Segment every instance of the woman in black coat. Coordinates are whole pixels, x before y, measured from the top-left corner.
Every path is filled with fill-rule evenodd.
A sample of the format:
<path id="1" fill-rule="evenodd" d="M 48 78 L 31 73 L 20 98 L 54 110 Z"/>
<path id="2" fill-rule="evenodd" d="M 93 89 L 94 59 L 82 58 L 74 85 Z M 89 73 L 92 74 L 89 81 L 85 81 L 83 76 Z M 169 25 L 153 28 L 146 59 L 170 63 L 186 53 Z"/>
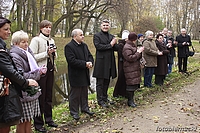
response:
<path id="1" fill-rule="evenodd" d="M 167 49 L 167 48 L 163 41 L 163 36 L 162 34 L 158 34 L 156 37 L 156 45 L 159 50 L 160 51 L 164 54 L 163 55 L 157 56 L 157 67 L 156 67 L 154 72 L 155 74 L 155 84 L 159 85 L 163 85 L 165 77 L 166 77 L 166 74 L 168 74 L 168 67 L 167 56 L 169 52 Z"/>
<path id="2" fill-rule="evenodd" d="M 13 104 L 15 105 L 16 102 L 15 103 L 11 103 L 9 100 L 10 97 L 17 91 L 19 95 L 21 95 L 21 91 L 22 89 L 26 89 L 27 87 L 32 85 L 34 86 L 38 86 L 38 83 L 34 80 L 30 79 L 26 79 L 20 74 L 18 72 L 14 64 L 10 55 L 7 51 L 6 44 L 4 41 L 5 40 L 10 36 L 11 30 L 10 32 L 10 27 L 11 21 L 5 18 L 1 17 L 0 18 L 0 74 L 1 78 L 2 76 L 9 79 L 10 81 L 8 88 L 7 87 L 2 90 L 1 89 L 0 102 L 0 133 L 9 133 L 10 129 L 10 126 L 18 124 L 20 117 L 20 111 L 15 109 L 19 107 L 13 108 Z M 12 119 L 8 120 L 7 119 L 12 116 L 9 115 L 14 114 L 14 116 L 18 116 L 19 113 L 19 117 L 12 117 Z M 18 97 L 15 96 L 15 99 L 12 101 L 18 101 L 20 102 Z M 7 112 L 5 109 L 5 108 L 8 108 Z M 10 112 L 12 111 L 18 111 L 16 112 Z M 8 109 L 9 111 L 9 113 L 7 113 Z M 6 105 L 10 105 L 9 107 Z"/>
<path id="3" fill-rule="evenodd" d="M 119 47 L 118 48 L 118 78 L 116 84 L 114 88 L 113 97 L 118 97 L 120 96 L 125 97 L 126 95 L 126 81 L 124 73 L 123 66 L 124 59 L 122 53 L 122 51 L 127 39 L 128 39 L 129 32 L 128 30 L 124 30 L 122 33 L 122 40 L 121 38 L 118 42 Z"/>

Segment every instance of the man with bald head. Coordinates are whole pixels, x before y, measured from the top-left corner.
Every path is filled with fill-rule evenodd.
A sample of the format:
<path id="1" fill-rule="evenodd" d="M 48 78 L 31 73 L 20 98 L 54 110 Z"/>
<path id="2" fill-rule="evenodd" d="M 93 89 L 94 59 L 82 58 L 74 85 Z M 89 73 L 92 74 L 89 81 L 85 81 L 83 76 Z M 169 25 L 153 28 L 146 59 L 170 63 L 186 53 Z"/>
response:
<path id="1" fill-rule="evenodd" d="M 70 85 L 69 101 L 69 105 L 70 113 L 75 120 L 79 120 L 79 108 L 80 106 L 81 110 L 82 113 L 86 113 L 91 116 L 95 113 L 91 112 L 90 111 L 88 105 L 88 87 L 90 84 L 90 82 L 89 69 L 93 67 L 93 61 L 94 63 L 93 57 L 88 48 L 87 44 L 83 43 L 84 39 L 83 31 L 80 29 L 74 29 L 72 32 L 72 40 L 66 45 L 64 50 L 66 59 L 68 64 L 68 74 Z"/>
<path id="2" fill-rule="evenodd" d="M 177 44 L 178 50 L 178 68 L 180 73 L 184 73 L 188 74 L 187 71 L 187 61 L 189 54 L 189 46 L 193 45 L 192 44 L 190 36 L 186 34 L 188 33 L 185 32 L 187 32 L 185 28 L 182 28 L 181 30 L 181 34 L 176 37 Z"/>

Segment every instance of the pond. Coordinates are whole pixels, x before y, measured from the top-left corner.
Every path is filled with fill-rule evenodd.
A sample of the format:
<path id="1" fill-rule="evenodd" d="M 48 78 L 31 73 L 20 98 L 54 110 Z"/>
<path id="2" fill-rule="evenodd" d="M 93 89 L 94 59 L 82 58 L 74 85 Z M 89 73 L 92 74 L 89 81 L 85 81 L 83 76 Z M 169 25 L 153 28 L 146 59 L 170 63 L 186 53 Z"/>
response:
<path id="1" fill-rule="evenodd" d="M 52 97 L 53 105 L 58 105 L 64 102 L 67 102 L 68 100 L 68 96 L 70 88 L 70 86 L 68 78 L 67 69 L 67 65 L 62 65 L 64 66 L 60 66 L 58 67 L 58 71 L 59 72 L 55 73 L 55 76 L 53 90 L 53 95 Z M 92 70 L 91 68 L 90 75 L 90 82 L 91 84 L 88 90 L 88 93 L 94 93 L 96 90 L 96 78 L 92 77 L 93 68 Z M 110 87 L 114 86 L 117 78 L 113 79 L 112 79 L 109 86 Z"/>

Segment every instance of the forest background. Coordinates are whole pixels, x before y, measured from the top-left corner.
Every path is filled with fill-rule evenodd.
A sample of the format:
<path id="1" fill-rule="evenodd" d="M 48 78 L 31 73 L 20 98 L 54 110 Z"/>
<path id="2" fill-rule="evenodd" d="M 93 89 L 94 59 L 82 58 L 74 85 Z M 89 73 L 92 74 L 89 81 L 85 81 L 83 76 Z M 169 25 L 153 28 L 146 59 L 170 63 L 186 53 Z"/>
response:
<path id="1" fill-rule="evenodd" d="M 111 33 L 120 36 L 122 31 L 126 29 L 138 33 L 144 33 L 148 30 L 152 30 L 155 34 L 159 32 L 165 27 L 173 31 L 174 35 L 180 34 L 180 28 L 186 28 L 188 32 L 194 40 L 199 40 L 200 36 L 199 34 L 200 30 L 200 0 L 0 0 L 0 15 L 9 18 L 12 22 L 12 32 L 19 30 L 23 30 L 27 32 L 32 36 L 36 36 L 39 30 L 38 25 L 42 20 L 47 19 L 53 22 L 52 31 L 52 36 L 63 37 L 70 37 L 71 31 L 75 28 L 81 28 L 84 32 L 85 35 L 93 34 L 99 31 L 99 27 L 101 20 L 105 19 L 109 19 L 111 23 Z"/>

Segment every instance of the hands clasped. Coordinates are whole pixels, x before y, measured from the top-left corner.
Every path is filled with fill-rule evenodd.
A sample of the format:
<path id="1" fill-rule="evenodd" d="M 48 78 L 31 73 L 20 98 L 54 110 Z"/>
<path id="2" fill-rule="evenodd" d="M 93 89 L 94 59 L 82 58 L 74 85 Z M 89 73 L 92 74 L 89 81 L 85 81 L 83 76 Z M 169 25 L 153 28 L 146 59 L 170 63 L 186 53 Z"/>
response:
<path id="1" fill-rule="evenodd" d="M 142 53 L 144 50 L 144 45 L 143 47 L 139 47 L 137 50 L 137 52 Z"/>
<path id="2" fill-rule="evenodd" d="M 117 38 L 113 38 L 111 42 L 110 43 L 113 47 L 117 42 Z"/>
<path id="3" fill-rule="evenodd" d="M 86 62 L 86 67 L 88 68 L 92 68 L 93 66 L 92 62 Z"/>

